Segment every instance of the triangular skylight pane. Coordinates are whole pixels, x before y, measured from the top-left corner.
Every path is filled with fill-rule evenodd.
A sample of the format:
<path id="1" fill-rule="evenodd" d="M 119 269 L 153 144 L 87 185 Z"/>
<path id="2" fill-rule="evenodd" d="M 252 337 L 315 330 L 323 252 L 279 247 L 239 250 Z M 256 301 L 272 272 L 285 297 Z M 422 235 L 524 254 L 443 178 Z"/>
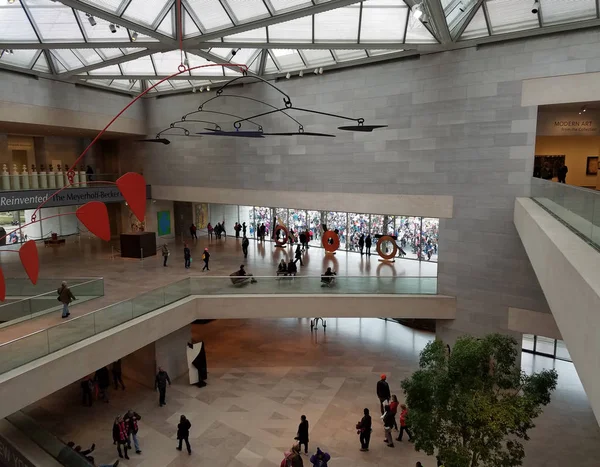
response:
<path id="1" fill-rule="evenodd" d="M 447 24 L 451 33 L 455 34 L 455 29 L 459 28 L 463 20 L 470 14 L 473 9 L 477 7 L 477 0 L 462 0 L 458 1 L 452 1 L 448 2 L 443 5 Z"/>
<path id="2" fill-rule="evenodd" d="M 85 82 L 98 85 L 100 86 L 104 86 L 109 87 L 112 80 L 108 80 L 92 79 L 87 79 L 89 80 L 85 80 Z"/>
<path id="3" fill-rule="evenodd" d="M 276 13 L 280 13 L 297 9 L 305 7 L 311 6 L 312 4 L 310 0 L 271 0 L 271 3 Z"/>
<path id="4" fill-rule="evenodd" d="M 242 23 L 265 18 L 270 16 L 269 12 L 262 0 L 225 0 L 229 6 L 229 7 L 238 23 Z"/>
<path id="5" fill-rule="evenodd" d="M 537 15 L 531 13 L 532 6 L 529 2 L 521 0 L 495 0 L 487 2 L 488 12 L 492 30 L 492 34 L 498 34 L 529 29 L 538 28 L 539 24 Z"/>
<path id="6" fill-rule="evenodd" d="M 113 34 L 109 26 L 111 23 L 100 18 L 95 17 L 91 20 L 86 14 L 80 11 L 75 11 L 83 28 L 88 41 L 118 41 L 120 42 L 129 41 L 129 37 L 126 28 L 115 26 L 115 31 Z M 91 26 L 93 22 L 95 25 Z"/>
<path id="7" fill-rule="evenodd" d="M 172 0 L 131 0 L 131 1 L 123 13 L 123 18 L 128 19 L 132 21 L 149 27 L 153 27 L 155 22 L 158 22 L 162 17 L 159 18 L 164 9 Z"/>
<path id="8" fill-rule="evenodd" d="M 218 66 L 204 66 L 206 67 L 196 69 L 189 72 L 194 76 L 218 75 L 223 73 L 222 67 Z M 190 68 L 193 67 L 207 65 L 213 65 L 214 63 L 203 58 L 188 52 L 187 57 L 190 64 Z"/>
<path id="9" fill-rule="evenodd" d="M 73 70 L 81 68 L 91 64 L 83 62 L 71 49 L 58 49 L 56 50 L 52 50 L 50 51 L 56 62 L 58 62 L 69 70 Z"/>
<path id="10" fill-rule="evenodd" d="M 84 3 L 92 5 L 109 12 L 113 13 L 117 13 L 120 7 L 124 0 L 80 0 Z"/>
<path id="11" fill-rule="evenodd" d="M 168 91 L 173 89 L 173 88 L 169 83 L 168 81 L 165 81 L 161 83 L 156 85 L 155 90 L 158 91 Z M 149 80 L 148 82 L 150 87 L 151 86 L 157 83 L 159 81 L 153 81 Z"/>
<path id="12" fill-rule="evenodd" d="M 35 63 L 32 69 L 36 71 L 41 72 L 50 73 L 51 71 L 48 65 L 45 54 L 41 53 L 39 57 Z"/>
<path id="13" fill-rule="evenodd" d="M 174 73 L 178 72 L 178 66 L 182 63 L 181 58 L 181 54 L 179 50 L 173 51 L 158 53 L 152 55 L 157 74 L 162 75 L 170 75 Z"/>
<path id="14" fill-rule="evenodd" d="M 358 39 L 358 31 L 360 6 L 357 4 L 346 7 L 339 8 L 314 15 L 315 38 L 315 42 L 356 42 Z"/>
<path id="15" fill-rule="evenodd" d="M 269 52 L 266 59 L 265 68 L 265 72 L 268 73 L 276 73 L 279 71 L 272 58 Z"/>
<path id="16" fill-rule="evenodd" d="M 268 27 L 269 33 L 269 40 L 273 42 L 312 42 L 312 16 L 306 16 L 301 18 L 272 25 Z"/>
<path id="17" fill-rule="evenodd" d="M 241 49 L 237 50 L 236 54 L 229 60 L 231 63 L 242 64 L 247 64 L 251 62 L 259 51 L 256 49 L 247 48 L 249 49 Z"/>
<path id="18" fill-rule="evenodd" d="M 138 52 L 143 50 L 143 48 L 136 48 L 130 47 L 132 48 L 121 48 L 120 50 L 126 55 Z"/>
<path id="19" fill-rule="evenodd" d="M 83 42 L 84 39 L 78 25 L 72 9 L 63 5 L 58 2 L 53 2 L 50 0 L 37 0 L 33 3 L 29 2 L 29 9 L 33 20 L 37 26 L 43 40 L 66 41 L 70 40 Z"/>
<path id="20" fill-rule="evenodd" d="M 549 25 L 592 19 L 596 17 L 596 0 L 573 0 L 569 1 L 551 0 L 542 0 L 540 10 L 544 26 Z"/>
<path id="21" fill-rule="evenodd" d="M 0 61 L 1 64 L 6 64 L 23 68 L 30 69 L 34 63 L 35 58 L 36 58 L 39 51 L 33 50 L 16 49 L 11 52 L 5 51 L 0 51 L 1 56 Z"/>
<path id="22" fill-rule="evenodd" d="M 183 12 L 184 12 L 183 27 L 183 32 L 184 38 L 193 37 L 198 35 L 201 33 L 188 12 L 184 7 Z"/>
<path id="23" fill-rule="evenodd" d="M 108 66 L 88 71 L 90 75 L 112 75 L 116 76 L 121 75 L 121 71 L 118 65 L 110 65 Z"/>
<path id="24" fill-rule="evenodd" d="M 367 58 L 367 55 L 365 51 L 361 49 L 357 50 L 349 50 L 342 49 L 333 51 L 337 62 L 354 60 L 358 59 Z"/>
<path id="25" fill-rule="evenodd" d="M 333 57 L 328 49 L 324 50 L 314 49 L 306 49 L 301 51 L 307 62 L 309 66 L 321 66 L 335 64 Z"/>
<path id="26" fill-rule="evenodd" d="M 66 67 L 55 55 L 51 53 L 51 59 L 53 63 L 54 67 L 58 73 L 63 73 L 69 71 Z"/>
<path id="27" fill-rule="evenodd" d="M 367 51 L 369 56 L 379 56 L 389 54 L 393 54 L 398 53 L 403 51 L 403 49 L 368 49 Z"/>
<path id="28" fill-rule="evenodd" d="M 409 16 L 408 24 L 405 41 L 408 43 L 436 43 L 438 42 L 435 38 L 423 24 L 420 20 L 414 18 L 413 12 L 412 10 Z"/>
<path id="29" fill-rule="evenodd" d="M 123 56 L 123 51 L 122 53 L 120 49 L 116 48 L 112 49 L 105 48 L 101 49 L 95 49 L 101 57 L 105 60 L 107 60 Z"/>
<path id="30" fill-rule="evenodd" d="M 395 0 L 386 2 L 388 4 L 380 4 L 380 2 L 364 2 L 362 12 L 360 42 L 402 42 L 404 35 L 404 29 L 409 11 L 403 1 Z"/>
<path id="31" fill-rule="evenodd" d="M 79 60 L 83 62 L 86 66 L 91 65 L 102 62 L 103 60 L 94 49 L 72 49 L 73 53 L 76 55 Z"/>
<path id="32" fill-rule="evenodd" d="M 11 41 L 26 42 L 24 41 L 38 42 L 37 37 L 26 15 L 19 2 L 13 4 L 3 5 L 2 4 L 0 18 L 0 29 L 3 42 L 4 41 Z"/>
<path id="33" fill-rule="evenodd" d="M 226 43 L 227 41 L 234 42 L 248 42 L 261 41 L 266 42 L 267 39 L 266 28 L 261 28 L 255 29 L 224 37 L 223 39 Z"/>
<path id="34" fill-rule="evenodd" d="M 124 75 L 135 75 L 146 74 L 153 75 L 155 74 L 154 67 L 149 55 L 145 57 L 141 57 L 136 59 L 121 63 L 120 66 Z"/>
<path id="35" fill-rule="evenodd" d="M 483 9 L 481 6 L 474 16 L 471 21 L 463 32 L 459 40 L 465 40 L 488 36 L 488 30 Z"/>
<path id="36" fill-rule="evenodd" d="M 139 91 L 140 87 L 139 80 L 132 80 L 121 79 L 112 81 L 111 86 L 118 89 L 128 91 Z"/>
<path id="37" fill-rule="evenodd" d="M 211 31 L 233 26 L 232 22 L 226 12 L 223 8 L 219 0 L 186 0 L 191 10 L 190 12 L 199 23 L 200 27 L 204 29 L 204 31 Z"/>
<path id="38" fill-rule="evenodd" d="M 254 73 L 258 73 L 260 64 L 260 56 L 262 55 L 258 54 L 254 59 L 248 66 L 250 71 Z"/>
<path id="39" fill-rule="evenodd" d="M 175 20 L 174 9 L 171 9 L 169 13 L 165 17 L 158 27 L 157 31 L 169 37 L 175 37 Z"/>

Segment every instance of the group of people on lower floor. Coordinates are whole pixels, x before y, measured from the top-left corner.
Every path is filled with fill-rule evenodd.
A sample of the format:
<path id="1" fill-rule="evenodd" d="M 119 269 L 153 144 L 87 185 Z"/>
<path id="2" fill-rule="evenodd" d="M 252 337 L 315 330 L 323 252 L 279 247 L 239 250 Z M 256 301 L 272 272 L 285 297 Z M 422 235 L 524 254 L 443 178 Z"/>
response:
<path id="1" fill-rule="evenodd" d="M 392 432 L 393 428 L 400 433 L 396 439 L 398 441 L 402 441 L 403 433 L 407 432 L 409 442 L 412 438 L 407 422 L 408 408 L 404 403 L 400 405 L 396 396 L 391 393 L 386 375 L 382 374 L 377 384 L 377 395 L 380 402 L 381 418 L 383 422 L 386 439 L 384 440 L 388 447 L 394 447 Z M 399 405 L 401 410 L 400 417 L 400 430 L 398 430 L 398 425 L 396 421 L 396 416 Z M 368 451 L 368 444 L 366 448 Z"/>

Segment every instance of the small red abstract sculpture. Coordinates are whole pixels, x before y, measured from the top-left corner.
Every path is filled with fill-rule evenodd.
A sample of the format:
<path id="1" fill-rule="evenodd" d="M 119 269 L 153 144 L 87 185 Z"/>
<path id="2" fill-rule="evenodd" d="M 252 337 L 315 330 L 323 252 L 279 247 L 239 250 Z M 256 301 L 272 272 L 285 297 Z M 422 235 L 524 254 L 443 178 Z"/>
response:
<path id="1" fill-rule="evenodd" d="M 110 241 L 111 237 L 108 213 L 106 206 L 104 203 L 97 201 L 93 201 L 87 203 L 79 208 L 75 213 L 80 222 L 93 234 L 105 241 Z"/>
<path id="2" fill-rule="evenodd" d="M 333 253 L 339 249 L 340 245 L 340 239 L 338 234 L 334 231 L 328 230 L 323 234 L 322 239 L 322 245 L 325 250 L 329 253 Z"/>

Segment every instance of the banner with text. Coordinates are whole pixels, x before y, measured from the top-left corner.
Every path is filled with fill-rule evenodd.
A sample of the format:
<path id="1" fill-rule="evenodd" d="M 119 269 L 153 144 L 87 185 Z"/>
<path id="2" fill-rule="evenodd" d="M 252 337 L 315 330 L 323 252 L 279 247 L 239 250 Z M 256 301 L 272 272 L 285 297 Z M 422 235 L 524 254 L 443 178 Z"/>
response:
<path id="1" fill-rule="evenodd" d="M 580 114 L 576 112 L 566 112 L 562 113 L 546 112 L 540 112 L 538 116 L 537 136 L 595 136 L 600 135 L 600 122 L 597 117 L 589 112 L 583 112 Z"/>

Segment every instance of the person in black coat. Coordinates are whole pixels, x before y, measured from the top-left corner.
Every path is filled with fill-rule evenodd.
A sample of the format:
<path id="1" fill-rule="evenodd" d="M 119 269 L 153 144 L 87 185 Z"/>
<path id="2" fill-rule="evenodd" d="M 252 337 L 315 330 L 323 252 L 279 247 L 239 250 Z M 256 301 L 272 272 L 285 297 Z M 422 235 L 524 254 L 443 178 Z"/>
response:
<path id="1" fill-rule="evenodd" d="M 169 387 L 171 384 L 170 379 L 166 371 L 159 367 L 158 372 L 155 379 L 155 387 L 159 392 L 159 403 L 160 407 L 167 404 L 166 403 L 165 399 L 166 395 L 166 387 L 168 382 Z"/>
<path id="2" fill-rule="evenodd" d="M 242 243 L 241 242 L 242 249 L 244 256 L 244 258 L 247 258 L 249 243 L 249 241 L 244 232 L 243 236 Z"/>
<path id="3" fill-rule="evenodd" d="M 202 271 L 207 270 L 209 271 L 209 264 L 210 254 L 207 247 L 206 249 L 205 247 L 202 258 L 204 262 L 204 266 L 202 270 Z"/>
<path id="4" fill-rule="evenodd" d="M 365 239 L 364 234 L 361 234 L 359 240 L 358 239 L 358 244 L 361 256 L 363 255 L 363 250 L 365 242 Z"/>
<path id="5" fill-rule="evenodd" d="M 368 408 L 365 408 L 363 417 L 357 426 L 357 428 L 361 444 L 361 451 L 369 451 L 369 446 L 372 428 L 372 422 L 370 414 Z"/>
<path id="6" fill-rule="evenodd" d="M 94 380 L 98 383 L 99 393 L 99 399 L 104 400 L 107 404 L 109 401 L 108 392 L 108 388 L 110 385 L 110 377 L 108 369 L 106 367 L 102 367 L 96 371 Z"/>
<path id="7" fill-rule="evenodd" d="M 247 227 L 245 222 L 243 222 L 242 225 L 242 233 L 245 238 L 246 235 Z"/>
<path id="8" fill-rule="evenodd" d="M 114 389 L 117 390 L 120 384 L 122 388 L 122 390 L 126 390 L 123 382 L 122 377 L 121 359 L 116 360 L 118 361 L 113 362 L 112 367 L 113 380 L 114 384 Z"/>
<path id="9" fill-rule="evenodd" d="M 294 261 L 292 260 L 290 260 L 287 266 L 287 275 L 291 276 L 295 276 L 297 273 L 297 267 Z"/>
<path id="10" fill-rule="evenodd" d="M 372 239 L 370 234 L 368 234 L 365 240 L 365 246 L 366 252 L 365 250 L 365 255 L 369 256 L 371 255 L 371 251 L 370 251 L 372 244 Z"/>
<path id="11" fill-rule="evenodd" d="M 186 243 L 185 245 L 184 243 L 184 263 L 185 269 L 189 269 L 190 268 L 191 258 L 191 251 Z"/>
<path id="12" fill-rule="evenodd" d="M 191 455 L 191 447 L 189 441 L 189 431 L 191 427 L 191 423 L 189 421 L 185 416 L 186 415 L 181 415 L 180 420 L 177 431 L 177 439 L 179 440 L 179 444 L 176 449 L 180 451 L 182 450 L 182 442 L 185 441 L 188 453 Z"/>
<path id="13" fill-rule="evenodd" d="M 384 401 L 389 401 L 391 397 L 391 393 L 386 378 L 387 378 L 385 374 L 381 374 L 381 379 L 377 383 L 377 395 L 380 401 L 381 414 L 384 415 Z"/>
<path id="14" fill-rule="evenodd" d="M 93 397 L 93 388 L 94 384 L 91 377 L 87 376 L 80 383 L 82 391 L 82 405 L 92 407 Z"/>
<path id="15" fill-rule="evenodd" d="M 295 260 L 294 262 L 300 261 L 300 265 L 303 266 L 302 257 L 301 247 L 300 244 L 298 244 L 295 253 Z"/>
<path id="16" fill-rule="evenodd" d="M 299 425 L 297 434 L 298 446 L 300 450 L 304 443 L 305 450 L 305 454 L 309 453 L 308 452 L 309 432 L 309 423 L 307 420 L 305 415 L 301 415 L 301 421 Z"/>
<path id="17" fill-rule="evenodd" d="M 395 420 L 394 414 L 390 409 L 389 405 L 384 406 L 384 413 L 381 417 L 383 421 L 386 439 L 384 440 L 389 447 L 394 447 L 393 438 L 391 434 Z"/>
<path id="18" fill-rule="evenodd" d="M 112 434 L 113 438 L 113 444 L 117 445 L 118 454 L 120 458 L 130 459 L 129 458 L 127 453 L 128 449 L 127 431 L 126 426 L 122 417 L 118 416 L 114 421 Z M 121 449 L 122 445 L 124 450 L 124 457 Z"/>

